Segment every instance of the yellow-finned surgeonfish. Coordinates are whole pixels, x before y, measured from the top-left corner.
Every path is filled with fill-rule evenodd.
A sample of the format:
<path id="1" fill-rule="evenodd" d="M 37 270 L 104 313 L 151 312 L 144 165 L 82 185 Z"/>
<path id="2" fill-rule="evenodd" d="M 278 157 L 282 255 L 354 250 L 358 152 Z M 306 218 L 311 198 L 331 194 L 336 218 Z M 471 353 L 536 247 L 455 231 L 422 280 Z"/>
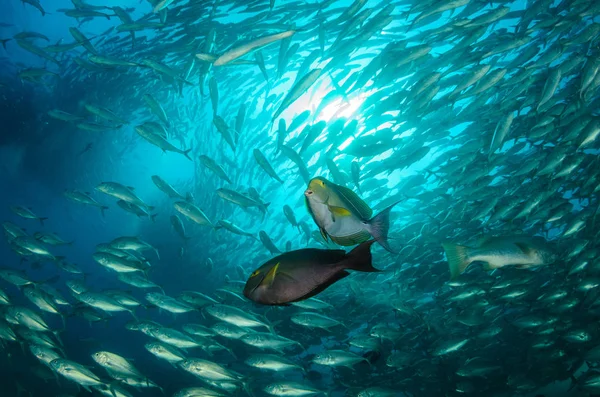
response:
<path id="1" fill-rule="evenodd" d="M 308 210 L 326 242 L 328 237 L 338 245 L 347 246 L 355 245 L 368 240 L 371 236 L 388 251 L 393 252 L 388 243 L 389 217 L 390 210 L 398 203 L 393 204 L 373 217 L 373 210 L 353 191 L 343 186 L 337 185 L 321 177 L 316 177 L 310 180 L 308 187 L 305 191 L 305 199 Z"/>
<path id="2" fill-rule="evenodd" d="M 346 270 L 351 270 L 363 272 L 378 272 L 379 270 L 373 267 L 370 246 L 374 243 L 374 239 L 361 244 L 348 253 L 342 250 L 330 250 L 309 248 L 292 251 L 276 256 L 265 263 L 253 272 L 247 281 L 243 293 L 249 300 L 265 305 L 286 305 L 290 303 L 304 300 L 314 296 L 350 274 Z"/>

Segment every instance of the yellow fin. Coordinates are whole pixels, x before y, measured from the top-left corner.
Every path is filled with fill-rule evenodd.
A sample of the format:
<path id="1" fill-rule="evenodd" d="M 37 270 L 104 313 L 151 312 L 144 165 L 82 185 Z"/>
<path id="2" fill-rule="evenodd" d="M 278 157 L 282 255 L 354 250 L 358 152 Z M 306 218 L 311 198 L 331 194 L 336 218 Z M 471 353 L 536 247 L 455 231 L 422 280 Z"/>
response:
<path id="1" fill-rule="evenodd" d="M 271 268 L 265 276 L 263 280 L 263 285 L 265 285 L 269 288 L 273 283 L 279 266 L 280 262 L 279 262 Z"/>
<path id="2" fill-rule="evenodd" d="M 335 190 L 347 206 L 355 211 L 363 220 L 367 220 L 371 218 L 373 214 L 373 210 L 355 193 L 350 189 L 340 185 L 335 185 Z"/>
<path id="3" fill-rule="evenodd" d="M 465 271 L 465 270 L 472 261 L 469 258 L 469 248 L 467 247 L 449 243 L 443 243 L 442 245 L 445 251 L 446 255 L 449 265 L 451 275 L 451 279 L 454 279 Z"/>
<path id="4" fill-rule="evenodd" d="M 328 207 L 332 214 L 333 214 L 337 216 L 350 216 L 352 212 L 342 207 L 330 206 Z"/>

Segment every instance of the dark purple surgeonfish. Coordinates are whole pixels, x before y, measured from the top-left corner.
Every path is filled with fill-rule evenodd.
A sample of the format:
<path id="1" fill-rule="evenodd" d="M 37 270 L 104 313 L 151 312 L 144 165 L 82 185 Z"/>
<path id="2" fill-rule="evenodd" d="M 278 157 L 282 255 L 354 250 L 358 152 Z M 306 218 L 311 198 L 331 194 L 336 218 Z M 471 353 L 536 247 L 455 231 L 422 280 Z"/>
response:
<path id="1" fill-rule="evenodd" d="M 348 253 L 342 250 L 329 250 L 308 248 L 287 252 L 268 261 L 251 274 L 244 288 L 244 294 L 248 299 L 264 305 L 286 305 L 291 302 L 301 301 L 316 295 L 324 290 L 334 283 L 348 276 L 347 269 L 364 272 L 376 272 L 380 271 L 372 266 L 372 256 L 369 248 L 376 240 L 371 240 L 362 243 Z"/>

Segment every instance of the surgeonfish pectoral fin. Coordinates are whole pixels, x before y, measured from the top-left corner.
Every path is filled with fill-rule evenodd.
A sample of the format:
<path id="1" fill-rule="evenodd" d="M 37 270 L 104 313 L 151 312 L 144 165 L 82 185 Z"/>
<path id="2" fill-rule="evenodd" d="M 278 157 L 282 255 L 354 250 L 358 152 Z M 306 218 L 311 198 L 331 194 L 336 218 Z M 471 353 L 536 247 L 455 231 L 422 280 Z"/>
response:
<path id="1" fill-rule="evenodd" d="M 334 215 L 342 217 L 349 216 L 351 215 L 351 212 L 348 210 L 342 207 L 328 206 L 329 209 Z"/>
<path id="2" fill-rule="evenodd" d="M 275 279 L 278 268 L 280 264 L 279 261 L 276 265 L 271 268 L 265 276 L 264 280 L 263 280 L 262 284 L 267 286 L 267 288 L 271 287 Z"/>

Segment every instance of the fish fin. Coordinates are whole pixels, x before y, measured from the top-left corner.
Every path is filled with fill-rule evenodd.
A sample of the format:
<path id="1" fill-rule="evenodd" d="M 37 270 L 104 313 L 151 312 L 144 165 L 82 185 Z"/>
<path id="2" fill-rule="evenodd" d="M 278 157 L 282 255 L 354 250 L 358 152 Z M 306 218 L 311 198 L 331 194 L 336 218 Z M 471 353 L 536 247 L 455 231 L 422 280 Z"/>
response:
<path id="1" fill-rule="evenodd" d="M 351 214 L 351 212 L 343 207 L 329 206 L 328 207 L 330 211 L 333 215 L 343 217 L 352 215 Z"/>
<path id="2" fill-rule="evenodd" d="M 107 206 L 101 206 L 100 208 L 101 214 L 104 218 L 105 214 L 105 212 L 104 211 L 110 208 Z"/>
<path id="3" fill-rule="evenodd" d="M 373 267 L 372 262 L 372 257 L 370 249 L 371 245 L 377 240 L 370 240 L 360 244 L 347 254 L 347 255 L 339 264 L 343 269 L 347 269 L 364 272 L 379 272 L 380 270 Z"/>
<path id="4" fill-rule="evenodd" d="M 185 155 L 187 159 L 188 158 L 191 161 L 193 161 L 189 155 L 190 151 L 191 153 L 192 148 L 189 149 L 184 151 L 183 150 L 184 157 Z"/>
<path id="5" fill-rule="evenodd" d="M 135 313 L 133 309 L 129 309 L 131 310 L 127 310 L 132 316 L 135 320 L 139 322 L 139 319 Z"/>
<path id="6" fill-rule="evenodd" d="M 467 267 L 471 262 L 468 256 L 469 252 L 469 248 L 467 247 L 449 243 L 442 244 L 445 251 L 448 262 L 452 280 L 464 272 Z"/>
<path id="7" fill-rule="evenodd" d="M 153 214 L 151 215 L 150 216 L 150 217 L 153 223 L 155 222 L 155 219 L 158 214 Z"/>
<path id="8" fill-rule="evenodd" d="M 279 262 L 271 268 L 267 273 L 264 278 L 261 284 L 268 286 L 266 287 L 271 287 L 275 279 L 276 274 L 280 264 Z"/>
<path id="9" fill-rule="evenodd" d="M 349 207 L 355 209 L 356 211 L 362 219 L 369 219 L 372 217 L 373 211 L 355 192 L 348 188 L 340 185 L 336 185 L 335 189 L 339 194 L 349 205 Z"/>
<path id="10" fill-rule="evenodd" d="M 394 253 L 388 243 L 389 219 L 389 215 L 392 209 L 392 208 L 400 202 L 396 202 L 385 209 L 371 219 L 365 222 L 367 226 L 367 229 L 373 237 L 373 238 L 389 252 Z"/>
<path id="11" fill-rule="evenodd" d="M 135 187 L 129 186 L 126 187 L 131 190 L 135 190 Z"/>
<path id="12" fill-rule="evenodd" d="M 525 244 L 516 242 L 513 244 L 518 247 L 525 255 L 529 256 L 533 255 L 532 254 L 535 250 L 531 247 Z"/>
<path id="13" fill-rule="evenodd" d="M 46 220 L 49 218 L 47 217 L 41 217 L 37 219 L 40 221 L 40 222 L 43 227 L 44 225 L 44 220 Z"/>
<path id="14" fill-rule="evenodd" d="M 344 246 L 350 246 L 362 243 L 370 239 L 371 235 L 366 229 L 352 235 L 347 236 L 339 237 L 330 236 L 332 241 L 339 245 Z"/>

